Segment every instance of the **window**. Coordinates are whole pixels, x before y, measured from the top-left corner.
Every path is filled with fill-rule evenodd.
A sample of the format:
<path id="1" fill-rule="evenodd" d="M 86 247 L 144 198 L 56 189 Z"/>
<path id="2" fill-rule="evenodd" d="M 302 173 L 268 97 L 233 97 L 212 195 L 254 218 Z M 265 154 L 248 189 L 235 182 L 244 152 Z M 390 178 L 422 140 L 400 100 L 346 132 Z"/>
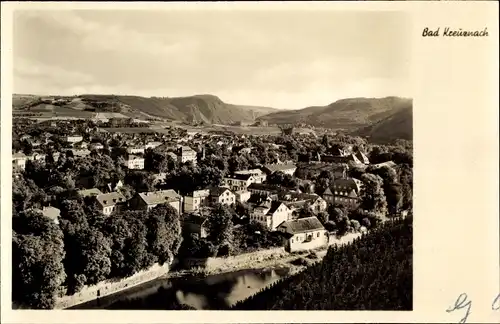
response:
<path id="1" fill-rule="evenodd" d="M 293 238 L 291 238 L 291 243 L 293 243 Z"/>
<path id="2" fill-rule="evenodd" d="M 318 232 L 317 235 L 317 237 L 320 237 L 320 232 Z"/>

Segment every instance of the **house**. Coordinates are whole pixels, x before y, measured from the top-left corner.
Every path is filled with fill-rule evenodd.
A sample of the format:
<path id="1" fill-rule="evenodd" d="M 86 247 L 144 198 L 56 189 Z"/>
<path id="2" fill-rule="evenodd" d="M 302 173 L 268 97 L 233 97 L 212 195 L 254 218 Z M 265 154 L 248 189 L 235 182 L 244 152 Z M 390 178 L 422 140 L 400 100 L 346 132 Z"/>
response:
<path id="1" fill-rule="evenodd" d="M 354 209 L 359 206 L 359 195 L 361 184 L 352 178 L 348 178 L 344 179 L 334 179 L 332 186 L 326 189 L 322 196 L 324 200 L 328 203 L 333 204 L 338 204 L 343 205 L 349 208 Z"/>
<path id="2" fill-rule="evenodd" d="M 96 188 L 91 188 L 93 189 L 89 189 L 79 190 L 78 193 L 82 198 L 86 198 L 86 197 L 102 195 L 103 194 L 100 190 Z"/>
<path id="3" fill-rule="evenodd" d="M 206 238 L 208 235 L 207 218 L 203 216 L 194 214 L 188 214 L 184 219 L 182 225 L 183 228 L 183 232 L 198 234 L 201 238 Z"/>
<path id="4" fill-rule="evenodd" d="M 287 241 L 285 248 L 288 252 L 292 252 L 304 250 L 309 250 L 319 248 L 328 245 L 328 237 L 327 232 L 319 220 L 315 217 L 308 217 L 294 220 L 286 221 L 279 225 L 277 229 L 286 235 Z"/>
<path id="5" fill-rule="evenodd" d="M 236 171 L 235 170 L 234 175 L 244 175 L 249 174 L 247 175 L 252 175 L 255 180 L 254 184 L 255 183 L 262 183 L 267 180 L 267 176 L 262 170 L 258 169 L 251 169 L 249 170 L 244 170 Z"/>
<path id="6" fill-rule="evenodd" d="M 204 190 L 197 190 L 188 195 L 184 196 L 183 207 L 183 211 L 186 212 L 192 212 L 196 211 L 202 206 L 206 206 L 209 204 L 210 190 L 206 189 Z"/>
<path id="7" fill-rule="evenodd" d="M 241 203 L 245 203 L 249 200 L 251 196 L 251 192 L 247 190 L 241 190 L 235 192 L 236 200 L 237 201 Z"/>
<path id="8" fill-rule="evenodd" d="M 181 205 L 182 197 L 173 190 L 169 189 L 170 190 L 164 190 L 152 192 L 145 192 L 136 194 L 130 201 L 130 205 L 132 209 L 139 210 L 149 210 L 161 204 L 170 204 L 179 214 L 181 211 Z"/>
<path id="9" fill-rule="evenodd" d="M 83 141 L 83 137 L 80 135 L 68 135 L 70 136 L 66 136 L 66 142 L 71 143 L 75 143 Z"/>
<path id="10" fill-rule="evenodd" d="M 73 156 L 73 157 L 77 158 L 81 158 L 89 156 L 91 153 L 91 151 L 86 149 L 71 149 L 68 151 L 72 152 Z"/>
<path id="11" fill-rule="evenodd" d="M 152 149 L 153 149 L 163 144 L 163 143 L 158 141 L 154 141 L 152 142 L 148 142 L 145 146 L 145 148 L 146 150 L 151 148 Z"/>
<path id="12" fill-rule="evenodd" d="M 323 198 L 318 195 L 314 194 L 298 193 L 291 192 L 279 196 L 279 199 L 283 202 L 289 207 L 291 211 L 293 216 L 300 216 L 296 212 L 300 210 L 304 206 L 308 206 L 311 211 L 315 213 L 326 211 L 327 207 L 327 202 Z"/>
<path id="13" fill-rule="evenodd" d="M 234 174 L 234 175 L 224 178 L 225 183 L 231 190 L 235 191 L 246 190 L 250 184 L 254 183 L 255 179 L 252 175 L 248 174 Z"/>
<path id="14" fill-rule="evenodd" d="M 89 145 L 88 144 L 88 143 L 84 141 L 80 141 L 80 142 L 75 143 L 71 146 L 73 146 L 73 148 L 78 149 L 87 149 Z"/>
<path id="15" fill-rule="evenodd" d="M 100 143 L 91 143 L 89 147 L 91 151 L 92 150 L 100 150 L 104 149 L 104 145 Z"/>
<path id="16" fill-rule="evenodd" d="M 187 146 L 182 146 L 178 149 L 177 154 L 177 159 L 179 163 L 185 163 L 190 161 L 196 164 L 197 160 L 197 154 L 194 150 Z"/>
<path id="17" fill-rule="evenodd" d="M 254 208 L 250 216 L 250 220 L 253 221 L 259 222 L 265 225 L 269 230 L 274 231 L 282 223 L 288 220 L 290 213 L 290 209 L 283 203 L 279 201 L 267 201 L 262 204 Z"/>
<path id="18" fill-rule="evenodd" d="M 131 147 L 127 147 L 127 153 L 130 154 L 144 154 L 145 150 L 144 147 L 132 146 Z"/>
<path id="19" fill-rule="evenodd" d="M 57 208 L 50 206 L 44 206 L 41 210 L 39 209 L 33 209 L 36 211 L 40 213 L 44 216 L 52 220 L 55 224 L 59 224 L 60 210 Z"/>
<path id="20" fill-rule="evenodd" d="M 132 155 L 130 154 L 127 156 L 126 165 L 129 169 L 137 169 L 141 170 L 144 169 L 144 158 L 136 155 Z"/>
<path id="21" fill-rule="evenodd" d="M 270 164 L 266 165 L 261 169 L 268 175 L 270 175 L 276 172 L 281 172 L 285 174 L 288 174 L 293 176 L 297 168 L 295 164 L 291 163 L 286 163 L 282 164 Z"/>
<path id="22" fill-rule="evenodd" d="M 391 168 L 396 166 L 396 163 L 392 161 L 386 161 L 388 162 L 384 162 L 376 164 L 372 164 L 371 168 L 372 167 L 375 168 L 390 167 L 391 167 Z"/>
<path id="23" fill-rule="evenodd" d="M 235 203 L 236 198 L 233 192 L 227 188 L 223 187 L 216 187 L 210 189 L 210 200 L 211 204 L 216 204 L 231 205 Z"/>
<path id="24" fill-rule="evenodd" d="M 120 193 L 116 192 L 111 192 L 109 193 L 102 194 L 95 196 L 96 199 L 101 212 L 105 215 L 110 215 L 111 213 L 120 211 L 126 202 L 126 198 Z"/>
<path id="25" fill-rule="evenodd" d="M 12 164 L 13 170 L 25 170 L 25 167 L 27 158 L 25 154 L 21 152 L 17 152 L 19 153 L 14 153 L 12 156 Z"/>
<path id="26" fill-rule="evenodd" d="M 247 190 L 251 192 L 251 194 L 266 196 L 268 196 L 277 193 L 281 190 L 279 186 L 267 184 L 259 183 L 253 183 L 248 186 Z"/>

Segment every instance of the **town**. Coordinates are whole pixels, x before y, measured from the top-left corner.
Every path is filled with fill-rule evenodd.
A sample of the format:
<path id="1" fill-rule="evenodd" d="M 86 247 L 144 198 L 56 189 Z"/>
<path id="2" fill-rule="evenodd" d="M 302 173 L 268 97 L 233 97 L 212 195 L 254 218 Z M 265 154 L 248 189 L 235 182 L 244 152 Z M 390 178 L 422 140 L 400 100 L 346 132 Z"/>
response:
<path id="1" fill-rule="evenodd" d="M 350 233 L 367 233 L 387 220 L 412 213 L 412 149 L 410 141 L 399 140 L 390 145 L 377 145 L 364 138 L 321 130 L 300 134 L 289 128 L 277 135 L 208 131 L 201 127 L 179 127 L 129 118 L 102 120 L 80 119 L 70 120 L 58 119 L 38 120 L 14 117 L 12 138 L 13 198 L 13 220 L 14 238 L 26 231 L 27 223 L 52 233 L 59 243 L 50 242 L 54 252 L 51 257 L 60 274 L 54 274 L 58 283 L 52 287 L 34 287 L 24 282 L 23 295 L 16 300 L 36 308 L 53 308 L 55 301 L 51 294 L 62 296 L 74 294 L 85 286 L 94 285 L 106 279 L 128 277 L 159 262 L 169 264 L 195 258 L 222 257 L 281 247 L 288 253 L 326 249 L 334 240 Z M 13 269 L 21 268 L 30 271 L 25 257 L 14 257 Z M 31 241 L 19 241 L 14 253 L 24 254 Z M 40 225 L 36 218 L 50 220 L 51 225 Z M 36 290 L 50 291 L 41 299 Z"/>

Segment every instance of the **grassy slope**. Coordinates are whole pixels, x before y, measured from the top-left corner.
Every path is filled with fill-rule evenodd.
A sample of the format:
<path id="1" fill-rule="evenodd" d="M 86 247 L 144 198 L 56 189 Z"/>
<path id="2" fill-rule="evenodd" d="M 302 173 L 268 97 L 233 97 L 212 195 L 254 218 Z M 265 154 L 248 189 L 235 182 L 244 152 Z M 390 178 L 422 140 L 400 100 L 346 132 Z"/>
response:
<path id="1" fill-rule="evenodd" d="M 77 110 L 83 110 L 86 104 L 81 99 L 103 102 L 120 107 L 120 112 L 127 116 L 134 117 L 146 117 L 151 116 L 186 122 L 202 122 L 210 124 L 230 124 L 237 121 L 254 121 L 254 115 L 257 117 L 276 111 L 272 108 L 264 107 L 243 106 L 228 104 L 224 102 L 217 97 L 210 95 L 199 95 L 187 97 L 167 98 L 150 98 L 134 96 L 94 95 L 90 94 L 80 96 L 62 108 Z M 51 111 L 38 106 L 32 107 L 26 107 L 30 103 L 41 97 L 35 96 L 29 96 L 13 95 L 13 109 L 33 111 L 39 109 L 46 111 Z"/>

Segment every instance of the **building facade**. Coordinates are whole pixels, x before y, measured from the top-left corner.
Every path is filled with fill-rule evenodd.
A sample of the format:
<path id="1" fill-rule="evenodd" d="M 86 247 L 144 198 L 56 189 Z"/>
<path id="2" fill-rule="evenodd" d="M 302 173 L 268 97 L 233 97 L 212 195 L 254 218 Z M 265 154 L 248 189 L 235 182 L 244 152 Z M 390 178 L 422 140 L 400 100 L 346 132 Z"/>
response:
<path id="1" fill-rule="evenodd" d="M 193 192 L 189 195 L 184 196 L 183 205 L 183 211 L 186 212 L 193 212 L 197 211 L 201 208 L 199 207 L 207 206 L 209 205 L 210 199 L 210 190 L 207 189 L 203 190 L 198 190 Z"/>
<path id="2" fill-rule="evenodd" d="M 327 232 L 319 220 L 315 217 L 309 217 L 287 221 L 279 225 L 277 230 L 279 230 L 287 236 L 287 242 L 284 248 L 288 251 L 291 252 L 315 249 L 328 245 L 328 237 Z"/>

